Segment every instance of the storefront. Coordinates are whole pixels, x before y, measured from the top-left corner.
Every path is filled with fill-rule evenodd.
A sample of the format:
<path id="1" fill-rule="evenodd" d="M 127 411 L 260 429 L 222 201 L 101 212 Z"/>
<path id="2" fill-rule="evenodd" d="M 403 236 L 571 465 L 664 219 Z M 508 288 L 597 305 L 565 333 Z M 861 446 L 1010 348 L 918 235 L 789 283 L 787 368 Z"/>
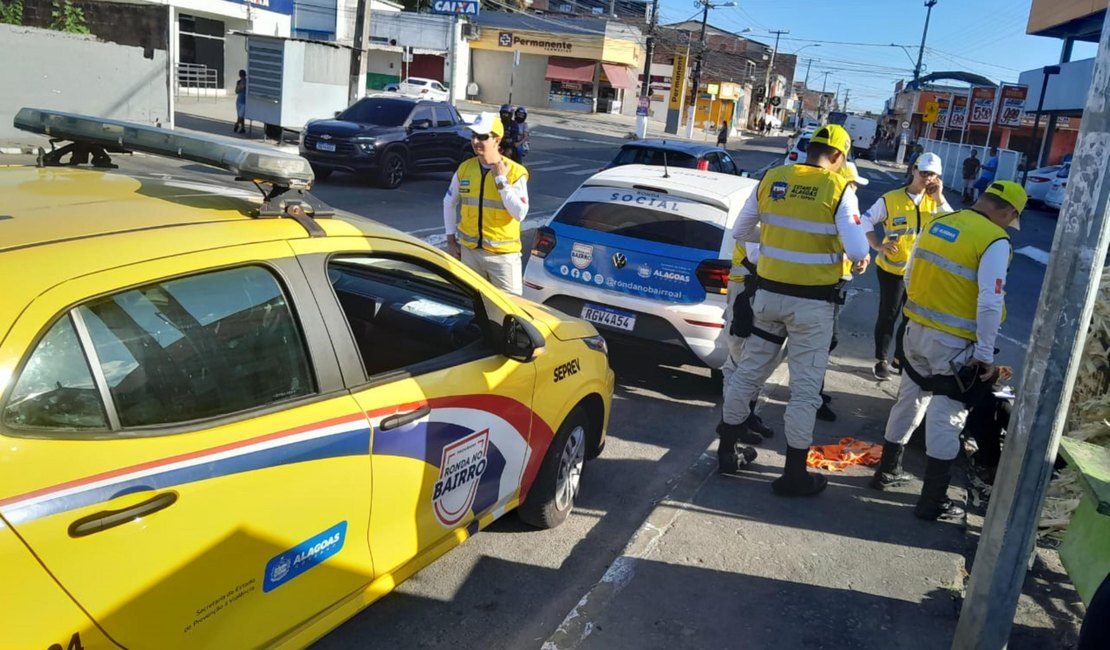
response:
<path id="1" fill-rule="evenodd" d="M 476 21 L 480 28 L 480 38 L 470 41 L 472 80 L 477 86 L 477 100 L 488 103 L 502 103 L 583 112 L 634 113 L 638 70 L 643 54 L 637 38 L 639 32 L 633 28 L 599 19 L 562 20 L 485 11 Z"/>

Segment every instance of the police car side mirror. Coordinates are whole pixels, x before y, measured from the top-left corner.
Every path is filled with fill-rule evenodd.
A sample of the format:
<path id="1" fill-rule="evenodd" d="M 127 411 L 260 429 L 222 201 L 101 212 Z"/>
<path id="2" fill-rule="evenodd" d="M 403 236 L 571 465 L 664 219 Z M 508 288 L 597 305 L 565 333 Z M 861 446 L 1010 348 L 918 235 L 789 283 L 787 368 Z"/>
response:
<path id="1" fill-rule="evenodd" d="M 529 322 L 515 315 L 510 314 L 505 317 L 503 324 L 503 346 L 502 353 L 507 357 L 522 363 L 531 362 L 545 352 L 545 340 L 537 328 Z"/>

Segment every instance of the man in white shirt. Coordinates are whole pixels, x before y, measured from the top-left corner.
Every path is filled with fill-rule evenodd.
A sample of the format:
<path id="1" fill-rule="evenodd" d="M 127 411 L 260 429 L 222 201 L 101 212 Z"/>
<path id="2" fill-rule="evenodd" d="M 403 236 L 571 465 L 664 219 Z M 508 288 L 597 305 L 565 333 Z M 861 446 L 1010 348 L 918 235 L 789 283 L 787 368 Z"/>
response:
<path id="1" fill-rule="evenodd" d="M 527 170 L 521 165 L 501 155 L 500 146 L 505 129 L 497 115 L 483 111 L 470 126 L 473 149 L 476 156 L 463 162 L 453 176 L 443 202 L 443 217 L 449 252 L 498 288 L 520 296 L 523 290 L 520 224 L 528 213 Z M 456 224 L 456 211 L 461 203 L 460 218 Z"/>
<path id="2" fill-rule="evenodd" d="M 910 478 L 901 468 L 902 450 L 923 418 L 926 422 L 927 465 L 922 492 L 914 512 L 917 517 L 928 520 L 962 517 L 964 511 L 947 498 L 951 464 L 960 450 L 959 434 L 980 383 L 993 381 L 995 340 L 1005 316 L 1004 289 L 1013 248 L 1004 227 L 1020 229 L 1018 218 L 1028 199 L 1022 186 L 1005 180 L 991 183 L 973 207 L 936 218 L 920 235 L 905 273 L 907 297 L 904 313 L 906 321 L 902 343 L 903 377 L 896 402 L 887 421 L 883 457 L 870 485 L 879 490 L 903 484 Z"/>

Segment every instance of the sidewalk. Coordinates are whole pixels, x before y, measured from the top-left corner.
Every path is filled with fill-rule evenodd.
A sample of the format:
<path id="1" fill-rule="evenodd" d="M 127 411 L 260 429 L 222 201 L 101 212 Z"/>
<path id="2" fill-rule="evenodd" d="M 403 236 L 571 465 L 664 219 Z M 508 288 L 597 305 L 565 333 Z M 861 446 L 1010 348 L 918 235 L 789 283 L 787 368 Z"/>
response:
<path id="1" fill-rule="evenodd" d="M 724 649 L 741 648 L 826 648 L 931 650 L 950 647 L 981 522 L 982 509 L 961 523 L 925 522 L 911 516 L 921 482 L 886 493 L 867 488 L 873 469 L 856 466 L 842 473 L 828 473 L 829 488 L 813 499 L 785 499 L 773 496 L 768 483 L 781 473 L 785 443 L 781 432 L 783 406 L 788 397 L 785 368 L 780 368 L 769 382 L 763 418 L 778 434 L 760 447 L 758 459 L 738 478 L 717 475 L 715 441 L 676 483 L 671 495 L 661 501 L 611 568 L 542 647 L 546 650 L 672 648 Z M 881 444 L 886 417 L 897 389 L 897 380 L 880 384 L 871 376 L 870 331 L 876 309 L 873 291 L 856 289 L 842 315 L 840 345 L 830 361 L 827 386 L 838 421 L 817 423 L 813 444 L 831 444 L 846 436 Z M 1041 548 L 1018 609 L 1010 649 L 1073 647 L 1083 610 L 1053 551 Z M 907 451 L 906 469 L 920 477 L 925 463 L 922 440 L 915 440 Z M 950 496 L 966 501 L 962 469 L 957 470 Z"/>

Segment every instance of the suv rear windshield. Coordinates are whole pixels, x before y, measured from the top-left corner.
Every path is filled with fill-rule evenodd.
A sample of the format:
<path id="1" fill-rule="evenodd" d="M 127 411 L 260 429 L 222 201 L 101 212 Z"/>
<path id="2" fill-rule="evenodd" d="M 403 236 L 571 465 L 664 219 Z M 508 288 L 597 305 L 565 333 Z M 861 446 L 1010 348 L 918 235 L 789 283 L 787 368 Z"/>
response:
<path id="1" fill-rule="evenodd" d="M 670 166 L 694 169 L 697 165 L 697 161 L 694 156 L 681 152 L 636 146 L 622 148 L 613 162 L 613 166 L 636 164 L 662 166 L 664 162 L 664 153 L 666 156 L 666 164 Z"/>
<path id="2" fill-rule="evenodd" d="M 337 119 L 352 122 L 382 126 L 401 126 L 409 116 L 414 106 L 414 102 L 400 99 L 382 98 L 363 98 L 338 115 Z"/>
<path id="3" fill-rule="evenodd" d="M 796 144 L 796 149 L 800 152 L 806 152 L 809 140 L 809 137 L 800 137 Z"/>
<path id="4" fill-rule="evenodd" d="M 601 232 L 661 243 L 714 251 L 719 251 L 724 233 L 724 228 L 712 223 L 693 219 L 678 214 L 634 205 L 605 202 L 582 201 L 566 203 L 554 218 L 555 223 L 579 227 Z M 716 208 L 698 205 L 698 209 L 719 212 Z"/>

